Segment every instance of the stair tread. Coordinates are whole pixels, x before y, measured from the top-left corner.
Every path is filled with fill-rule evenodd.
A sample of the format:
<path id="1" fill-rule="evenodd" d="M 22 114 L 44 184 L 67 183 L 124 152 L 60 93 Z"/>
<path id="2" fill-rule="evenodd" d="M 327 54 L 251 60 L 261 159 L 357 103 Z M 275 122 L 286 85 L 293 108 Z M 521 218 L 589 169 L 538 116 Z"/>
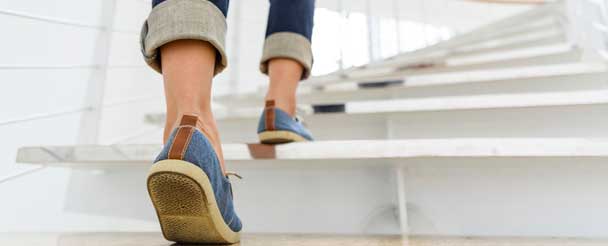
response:
<path id="1" fill-rule="evenodd" d="M 522 58 L 548 55 L 572 52 L 578 49 L 570 44 L 564 43 L 563 44 L 553 45 L 541 47 L 529 47 L 510 50 L 504 51 L 490 52 L 488 53 L 471 55 L 459 57 L 453 57 L 446 59 L 446 64 L 449 66 L 454 66 L 475 64 L 491 62 L 498 60 L 505 60 Z"/>
<path id="2" fill-rule="evenodd" d="M 454 157 L 602 157 L 608 157 L 608 139 L 602 138 L 595 139 L 591 138 L 453 138 L 451 139 L 416 139 L 394 140 L 368 140 L 324 141 L 295 143 L 275 146 L 258 144 L 223 144 L 224 154 L 227 161 L 282 160 L 326 160 L 391 159 Z M 62 163 L 85 163 L 150 164 L 152 159 L 160 151 L 161 146 L 157 144 L 132 144 L 128 145 L 93 145 L 71 146 L 36 146 L 20 148 L 17 157 L 18 163 L 41 163 L 45 164 Z"/>
<path id="3" fill-rule="evenodd" d="M 401 112 L 424 111 L 451 110 L 481 109 L 504 108 L 536 107 L 553 106 L 570 106 L 592 104 L 604 104 L 608 103 L 608 90 L 592 90 L 588 91 L 560 92 L 528 93 L 464 96 L 411 99 L 385 100 L 381 100 L 346 103 L 346 113 L 386 113 Z"/>
<path id="4" fill-rule="evenodd" d="M 458 47 L 453 50 L 454 54 L 467 54 L 471 52 L 484 52 L 492 50 L 496 48 L 507 47 L 517 44 L 534 44 L 531 46 L 535 46 L 536 42 L 540 40 L 551 40 L 547 43 L 563 43 L 565 40 L 565 30 L 559 25 L 553 23 L 548 27 L 543 27 L 543 29 L 527 34 L 510 36 L 496 40 L 488 40 L 481 42 Z"/>
<path id="5" fill-rule="evenodd" d="M 370 115 L 407 113 L 414 112 L 493 109 L 524 108 L 547 107 L 573 106 L 582 105 L 602 105 L 608 103 L 608 89 L 603 89 L 599 90 L 589 90 L 558 92 L 520 93 L 462 96 L 449 96 L 422 98 L 355 101 L 345 103 L 345 112 L 339 113 L 348 117 L 348 115 L 359 115 L 366 114 Z M 261 111 L 257 108 L 242 109 L 229 111 L 219 111 L 216 115 L 216 119 L 221 120 L 230 120 L 257 119 Z M 151 114 L 146 116 L 146 122 L 154 124 L 160 124 L 164 114 Z M 302 105 L 303 111 L 300 115 L 307 117 L 313 117 L 326 114 L 313 114 L 309 106 Z"/>
<path id="6" fill-rule="evenodd" d="M 250 246 L 285 245 L 298 246 L 321 245 L 339 245 L 362 246 L 376 245 L 391 246 L 418 245 L 467 246 L 481 245 L 494 246 L 514 245 L 523 246 L 539 245 L 552 246 L 561 246 L 565 245 L 576 246 L 590 246 L 605 245 L 608 241 L 604 239 L 593 239 L 581 237 L 534 237 L 480 236 L 422 236 L 414 235 L 403 237 L 399 235 L 355 235 L 333 234 L 303 234 L 283 233 L 261 234 L 243 233 L 242 238 L 243 244 Z M 97 245 L 131 246 L 150 245 L 169 245 L 159 232 L 132 231 L 124 232 L 68 232 L 36 232 L 0 233 L 0 245 L 30 245 L 47 246 L 70 245 L 88 245 L 93 241 Z"/>
<path id="7" fill-rule="evenodd" d="M 306 82 L 307 86 L 320 86 L 332 84 L 343 83 L 348 79 L 353 80 L 363 80 L 376 77 L 380 75 L 391 74 L 406 76 L 407 75 L 414 75 L 421 72 L 428 73 L 438 72 L 463 71 L 467 69 L 476 69 L 475 66 L 482 67 L 499 67 L 504 63 L 529 59 L 537 59 L 545 57 L 555 57 L 551 62 L 556 63 L 561 61 L 565 62 L 577 60 L 572 58 L 580 56 L 581 50 L 577 47 L 567 44 L 561 44 L 542 47 L 531 47 L 514 49 L 510 50 L 494 51 L 486 53 L 454 57 L 450 57 L 448 52 L 443 54 L 419 55 L 405 61 L 401 65 L 399 61 L 395 63 L 400 65 L 364 67 L 353 69 L 337 74 L 332 74 L 321 76 L 311 78 Z M 396 69 L 401 66 L 415 65 L 417 64 L 434 64 L 435 66 L 427 67 L 421 70 L 416 68 L 402 70 Z M 445 71 L 441 70 L 452 69 Z"/>
<path id="8" fill-rule="evenodd" d="M 422 57 L 429 54 L 442 54 L 446 55 L 451 52 L 444 51 L 484 43 L 491 40 L 499 40 L 510 39 L 515 36 L 524 36 L 530 33 L 537 33 L 540 28 L 543 31 L 551 29 L 554 25 L 558 25 L 560 29 L 563 28 L 556 19 L 556 16 L 551 16 L 549 12 L 542 11 L 545 16 L 537 19 L 533 19 L 528 22 L 514 26 L 512 25 L 499 28 L 488 28 L 494 25 L 491 24 L 480 29 L 474 30 L 464 34 L 458 35 L 447 40 L 424 48 L 408 52 L 402 53 L 384 60 L 373 62 L 364 67 L 373 67 L 399 64 L 399 62 L 408 61 L 412 61 L 411 57 Z M 535 9 L 530 12 L 537 12 L 541 9 Z M 348 70 L 357 69 L 357 67 L 346 69 Z M 513 18 L 519 22 L 520 18 Z M 527 15 L 531 13 L 524 13 L 522 16 Z M 472 37 L 477 37 L 472 39 Z"/>
<path id="9" fill-rule="evenodd" d="M 540 26 L 543 30 L 547 30 L 546 25 L 561 25 L 560 18 L 562 6 L 559 4 L 548 4 L 542 7 L 536 8 L 508 17 L 451 38 L 448 40 L 416 50 L 399 54 L 380 61 L 373 62 L 360 67 L 354 67 L 313 78 L 309 82 L 309 84 L 316 83 L 321 84 L 344 78 L 343 74 L 356 71 L 365 68 L 374 68 L 402 66 L 410 64 L 429 63 L 443 58 L 451 53 L 450 50 L 460 47 L 465 47 L 472 44 L 485 42 L 489 40 L 499 40 L 505 36 L 510 37 L 529 32 L 536 33 Z M 528 20 L 522 24 L 522 19 Z"/>
<path id="10" fill-rule="evenodd" d="M 358 82 L 372 83 L 391 80 L 403 80 L 404 84 L 385 88 L 374 89 L 381 90 L 387 94 L 393 93 L 396 88 L 405 89 L 415 87 L 436 86 L 477 83 L 500 81 L 521 80 L 537 78 L 551 78 L 561 76 L 586 75 L 593 74 L 603 74 L 608 73 L 608 68 L 606 64 L 602 63 L 564 63 L 566 64 L 546 65 L 511 68 L 483 69 L 479 70 L 461 71 L 438 74 L 431 74 L 408 76 L 394 76 L 388 75 L 379 77 L 374 79 L 364 80 Z M 319 97 L 319 94 L 324 95 L 334 93 L 339 93 L 350 92 L 354 94 L 367 92 L 371 89 L 360 89 L 357 82 L 325 86 L 322 90 L 316 90 L 305 87 L 301 89 L 299 94 L 300 98 L 310 96 Z M 239 103 L 243 104 L 247 103 L 260 102 L 264 95 L 258 92 L 244 94 L 223 96 L 214 99 L 220 103 L 229 105 Z"/>

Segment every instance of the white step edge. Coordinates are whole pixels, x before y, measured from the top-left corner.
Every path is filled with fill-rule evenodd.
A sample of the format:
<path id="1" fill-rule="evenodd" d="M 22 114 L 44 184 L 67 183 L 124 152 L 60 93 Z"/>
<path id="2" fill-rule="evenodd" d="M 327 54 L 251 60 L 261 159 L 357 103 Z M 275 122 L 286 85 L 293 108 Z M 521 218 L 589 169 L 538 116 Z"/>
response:
<path id="1" fill-rule="evenodd" d="M 566 31 L 564 25 L 555 20 L 551 20 L 550 22 L 544 23 L 540 23 L 541 25 L 530 26 L 529 29 L 523 31 L 517 32 L 511 35 L 506 35 L 499 38 L 484 40 L 479 42 L 461 45 L 462 46 L 451 47 L 453 48 L 449 49 L 455 52 L 462 51 L 467 51 L 478 48 L 495 46 L 498 45 L 506 45 L 512 43 L 516 43 L 520 42 L 531 41 L 539 38 L 544 37 L 559 35 L 565 35 Z M 499 33 L 503 34 L 506 32 L 502 31 Z"/>
<path id="2" fill-rule="evenodd" d="M 335 73 L 310 78 L 307 82 L 308 85 L 314 85 L 318 83 L 322 84 L 327 82 L 344 78 L 357 77 L 357 73 L 370 73 L 374 74 L 389 73 L 400 67 L 404 67 L 425 64 L 429 65 L 434 64 L 443 64 L 448 59 L 452 57 L 461 58 L 476 57 L 482 55 L 492 56 L 501 55 L 504 53 L 511 53 L 515 51 L 520 51 L 524 52 L 541 48 L 546 48 L 548 45 L 543 44 L 539 46 L 523 47 L 508 50 L 500 49 L 489 49 L 483 52 L 471 53 L 460 53 L 453 51 L 445 51 L 437 50 L 427 54 L 412 54 L 399 59 L 394 59 L 383 62 L 382 63 L 370 64 L 359 67 L 351 68 Z M 559 43 L 551 43 L 550 47 L 557 47 L 562 48 L 568 44 L 563 42 Z"/>
<path id="3" fill-rule="evenodd" d="M 542 37 L 532 40 L 527 40 L 524 42 L 515 42 L 510 44 L 497 46 L 493 46 L 485 48 L 478 48 L 473 50 L 463 51 L 455 51 L 449 53 L 453 57 L 472 55 L 481 54 L 492 52 L 496 52 L 512 50 L 533 47 L 541 47 L 561 44 L 569 42 L 567 38 L 564 34 L 561 34 L 552 36 Z"/>
<path id="4" fill-rule="evenodd" d="M 469 96 L 455 96 L 422 98 L 406 99 L 374 100 L 355 102 L 347 102 L 345 105 L 345 113 L 339 113 L 345 116 L 359 114 L 403 114 L 411 112 L 439 111 L 470 110 L 500 109 L 515 108 L 558 107 L 564 106 L 593 105 L 599 105 L 608 104 L 608 90 L 593 90 L 561 92 L 524 93 L 502 94 L 479 95 Z M 259 108 L 247 108 L 249 109 L 233 110 L 230 112 L 217 112 L 216 116 L 218 120 L 230 120 L 257 119 L 261 111 Z M 303 116 L 312 115 L 312 110 L 305 108 Z M 156 119 L 161 118 L 157 114 L 153 114 L 145 118 Z M 161 122 L 155 122 L 147 121 L 151 123 L 159 124 Z"/>
<path id="5" fill-rule="evenodd" d="M 439 111 L 477 109 L 520 108 L 538 107 L 559 106 L 568 106 L 598 104 L 604 104 L 608 103 L 608 90 L 594 90 L 590 91 L 560 92 L 510 94 L 449 97 L 412 99 L 386 100 L 380 100 L 361 102 L 351 102 L 346 104 L 346 113 L 353 114 L 367 114 L 386 113 L 405 112 L 428 111 Z"/>
<path id="6" fill-rule="evenodd" d="M 396 70 L 392 68 L 364 69 L 350 72 L 346 75 L 339 77 L 323 77 L 319 79 L 311 79 L 306 81 L 302 86 L 319 87 L 335 84 L 344 83 L 355 81 L 367 80 L 381 76 L 391 75 L 392 76 L 408 76 L 425 74 L 455 72 L 459 71 L 498 68 L 517 67 L 523 67 L 535 64 L 555 64 L 573 62 L 580 60 L 581 50 L 568 44 L 561 44 L 547 47 L 542 47 L 528 48 L 499 52 L 488 54 L 449 58 L 443 61 L 442 65 L 438 65 L 421 69 L 415 68 L 400 70 Z"/>
<path id="7" fill-rule="evenodd" d="M 496 41 L 488 41 L 475 45 L 466 46 L 455 49 L 450 53 L 453 55 L 465 55 L 477 53 L 482 53 L 526 47 L 531 47 L 566 42 L 566 36 L 564 31 L 560 29 L 549 30 L 520 37 L 513 37 L 509 39 L 498 42 Z"/>
<path id="8" fill-rule="evenodd" d="M 426 139 L 404 140 L 363 140 L 341 141 L 325 141 L 285 144 L 275 146 L 255 144 L 222 144 L 226 161 L 283 160 L 317 160 L 398 159 L 421 158 L 460 157 L 487 158 L 502 157 L 565 157 L 569 158 L 578 157 L 608 157 L 608 139 L 552 138 L 463 138 L 459 139 Z M 67 165 L 81 163 L 113 164 L 117 167 L 122 167 L 129 164 L 150 165 L 154 157 L 161 149 L 160 145 L 139 144 L 141 145 L 55 146 L 23 147 L 18 150 L 17 162 L 22 163 L 52 165 Z"/>
<path id="9" fill-rule="evenodd" d="M 464 71 L 460 71 L 436 74 L 429 74 L 394 77 L 390 79 L 400 79 L 405 80 L 404 87 L 415 87 L 434 86 L 482 82 L 495 81 L 519 80 L 532 78 L 547 77 L 553 77 L 574 75 L 600 73 L 604 73 L 608 71 L 608 64 L 600 63 L 578 63 L 552 64 L 546 65 L 506 68 L 487 69 Z M 345 88 L 356 88 L 356 84 L 351 84 L 349 87 L 331 86 L 324 87 L 324 91 L 341 90 Z"/>
<path id="10" fill-rule="evenodd" d="M 561 76 L 587 75 L 596 74 L 600 75 L 608 73 L 608 68 L 607 64 L 601 63 L 568 63 L 564 64 L 532 66 L 520 68 L 507 68 L 451 72 L 447 73 L 406 76 L 387 76 L 375 78 L 368 81 L 359 81 L 362 83 L 377 83 L 390 80 L 404 80 L 403 84 L 386 88 L 372 89 L 362 89 L 358 87 L 358 83 L 349 83 L 337 84 L 326 86 L 321 90 L 313 89 L 309 87 L 304 87 L 299 90 L 298 99 L 300 103 L 314 104 L 315 101 L 307 98 L 321 98 L 319 97 L 331 98 L 333 94 L 352 93 L 355 100 L 358 93 L 363 94 L 371 90 L 381 90 L 385 92 L 384 94 L 393 94 L 397 90 L 407 90 L 408 88 L 423 87 L 439 87 L 445 85 L 485 83 L 490 83 L 496 81 L 515 81 L 539 78 L 555 78 Z M 218 97 L 214 100 L 223 105 L 230 106 L 237 105 L 241 106 L 250 105 L 256 105 L 261 103 L 263 99 L 263 93 L 256 92 L 254 93 L 241 94 Z"/>
<path id="11" fill-rule="evenodd" d="M 495 41 L 502 42 L 511 38 L 525 36 L 547 30 L 558 28 L 563 28 L 564 24 L 560 20 L 560 18 L 554 15 L 550 15 L 546 16 L 537 18 L 539 19 L 530 20 L 526 23 L 522 23 L 515 26 L 492 30 L 492 32 L 484 33 L 479 33 L 471 32 L 457 35 L 443 42 L 434 45 L 433 49 L 439 49 L 453 50 L 462 47 L 479 45 L 488 42 Z M 427 48 L 426 47 L 420 50 L 421 51 Z"/>
<path id="12" fill-rule="evenodd" d="M 559 44 L 555 45 L 540 47 L 527 47 L 527 48 L 504 51 L 473 55 L 469 56 L 454 57 L 448 58 L 445 62 L 447 66 L 462 66 L 475 64 L 488 63 L 504 60 L 520 59 L 522 58 L 544 56 L 565 53 L 569 52 L 573 50 L 573 46 L 569 44 Z"/>

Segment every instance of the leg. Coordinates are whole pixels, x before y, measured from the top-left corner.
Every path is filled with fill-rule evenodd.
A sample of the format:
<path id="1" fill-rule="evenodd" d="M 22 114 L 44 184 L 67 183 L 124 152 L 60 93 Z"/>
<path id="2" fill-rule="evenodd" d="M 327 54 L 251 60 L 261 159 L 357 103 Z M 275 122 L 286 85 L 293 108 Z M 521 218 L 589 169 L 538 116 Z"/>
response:
<path id="1" fill-rule="evenodd" d="M 196 40 L 179 40 L 163 45 L 161 48 L 163 71 L 167 110 L 167 114 L 164 135 L 164 142 L 166 142 L 172 130 L 176 127 L 183 115 L 198 115 L 201 129 L 208 137 L 211 141 L 217 154 L 224 172 L 223 156 L 216 124 L 211 109 L 211 101 L 212 81 L 216 56 L 215 48 L 207 42 Z"/>
<path id="2" fill-rule="evenodd" d="M 275 100 L 276 106 L 293 116 L 295 114 L 296 102 L 295 97 L 297 86 L 300 80 L 309 77 L 312 61 L 311 41 L 314 11 L 314 0 L 298 0 L 294 1 L 278 0 L 270 0 L 270 10 L 266 35 L 266 41 L 264 47 L 264 53 L 261 64 L 261 71 L 269 75 L 270 83 L 268 92 L 266 96 L 266 100 Z"/>
<path id="3" fill-rule="evenodd" d="M 285 111 L 289 114 L 293 116 L 295 115 L 296 107 L 296 91 L 303 72 L 303 67 L 298 62 L 291 59 L 281 58 L 274 58 L 268 62 L 268 74 L 270 81 L 269 88 L 265 100 L 275 100 L 277 107 Z"/>
<path id="4" fill-rule="evenodd" d="M 164 139 L 166 141 L 177 122 L 183 115 L 188 114 L 198 115 L 203 122 L 213 118 L 210 106 L 210 102 L 215 59 L 215 50 L 209 43 L 198 40 L 179 40 L 166 44 L 161 47 L 163 70 L 163 75 L 166 99 L 167 111 Z"/>
<path id="5" fill-rule="evenodd" d="M 300 121 L 294 118 L 296 107 L 296 91 L 299 81 L 307 78 L 310 74 L 312 63 L 311 38 L 312 34 L 314 11 L 314 0 L 270 0 L 270 9 L 262 59 L 260 65 L 261 72 L 268 74 L 270 82 L 269 89 L 266 96 L 266 105 L 258 124 L 258 137 L 262 143 L 271 144 L 284 143 L 298 141 L 312 141 L 313 139 L 310 133 Z"/>
<path id="6" fill-rule="evenodd" d="M 165 144 L 152 165 L 146 181 L 149 195 L 156 210 L 164 237 L 171 241 L 179 242 L 225 244 L 238 242 L 242 225 L 234 209 L 231 184 L 227 178 L 218 133 L 211 109 L 212 80 L 214 75 L 220 72 L 227 64 L 224 48 L 226 29 L 225 18 L 228 0 L 153 0 L 153 8 L 142 30 L 142 50 L 146 61 L 150 66 L 163 75 L 167 107 L 167 118 L 164 137 Z"/>
<path id="7" fill-rule="evenodd" d="M 211 109 L 211 82 L 214 75 L 222 71 L 227 63 L 224 48 L 224 42 L 226 30 L 225 18 L 228 8 L 228 0 L 212 0 L 208 1 L 194 0 L 152 0 L 153 9 L 142 30 L 142 49 L 146 60 L 149 65 L 163 75 L 165 90 L 167 113 L 163 141 L 167 142 L 169 136 L 183 115 L 198 115 L 201 129 L 212 143 L 221 163 L 222 171 L 225 171 L 218 133 Z M 185 36 L 191 38 L 186 40 L 181 37 Z"/>

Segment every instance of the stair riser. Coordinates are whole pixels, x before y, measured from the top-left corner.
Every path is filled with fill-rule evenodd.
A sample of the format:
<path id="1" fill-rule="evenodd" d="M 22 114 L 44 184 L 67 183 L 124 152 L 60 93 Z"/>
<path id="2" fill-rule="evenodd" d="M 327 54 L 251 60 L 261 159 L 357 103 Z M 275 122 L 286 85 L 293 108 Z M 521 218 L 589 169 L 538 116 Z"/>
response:
<path id="1" fill-rule="evenodd" d="M 414 58 L 411 55 L 406 57 L 401 57 L 385 61 L 378 64 L 371 64 L 362 69 L 355 69 L 345 72 L 349 78 L 358 78 L 373 75 L 377 76 L 382 74 L 391 73 L 395 68 L 404 67 L 409 65 L 426 64 L 441 64 L 445 61 L 453 58 L 460 59 L 478 55 L 495 53 L 499 55 L 503 52 L 507 52 L 519 49 L 529 49 L 535 47 L 542 47 L 545 45 L 556 45 L 565 42 L 567 38 L 562 34 L 553 34 L 548 36 L 543 36 L 536 39 L 513 43 L 513 42 L 502 43 L 498 41 L 493 41 L 493 43 L 489 48 L 487 45 L 476 48 L 473 46 L 473 51 L 464 51 L 460 52 L 455 50 L 453 54 L 448 54 L 440 55 L 436 54 L 432 55 L 419 55 Z M 346 80 L 338 74 L 333 74 L 310 79 L 308 84 L 313 86 L 339 82 Z M 533 35 L 528 33 L 528 36 Z"/>
<path id="2" fill-rule="evenodd" d="M 539 29 L 540 27 L 561 22 L 561 16 L 555 12 L 548 11 L 540 15 L 529 15 L 526 13 L 523 15 L 513 16 L 508 20 L 497 22 L 455 37 L 449 41 L 435 45 L 435 48 L 447 48 L 470 44 L 471 43 L 478 42 L 490 39 L 495 39 L 506 36 L 510 36 Z"/>
<path id="3" fill-rule="evenodd" d="M 475 235 L 562 236 L 604 237 L 608 219 L 605 208 L 608 204 L 604 191 L 608 184 L 606 159 L 582 158 L 545 159 L 541 158 L 420 158 L 401 161 L 408 166 L 405 179 L 407 204 L 411 232 L 415 234 L 471 236 Z M 334 162 L 310 161 L 286 166 L 280 163 L 264 166 L 227 163 L 246 178 L 242 181 L 233 181 L 236 208 L 250 232 L 369 233 L 398 233 L 394 179 L 395 171 L 392 167 L 368 162 L 366 167 L 350 166 L 337 166 Z M 66 181 L 56 184 L 47 176 L 58 172 L 53 167 L 38 176 L 28 177 L 23 181 L 47 184 L 46 193 L 64 189 L 65 206 L 57 206 L 70 216 L 79 213 L 96 216 L 94 221 L 101 217 L 131 219 L 157 225 L 155 214 L 145 190 L 145 175 L 147 167 L 141 166 L 136 169 L 119 169 L 96 172 L 90 169 L 65 171 Z M 128 227 L 113 220 L 104 220 L 105 223 L 85 223 L 77 225 L 79 229 L 110 231 L 119 226 L 125 230 L 159 230 L 155 227 Z M 60 227 L 62 221 L 50 221 L 36 227 L 43 228 L 76 228 L 76 225 Z M 19 198 L 22 192 L 7 189 L 4 194 Z M 335 219 L 333 223 L 317 223 L 327 219 L 327 213 Z M 299 215 L 297 224 L 293 222 L 293 215 Z M 4 201 L 12 205 L 18 203 L 13 200 Z M 527 245 L 545 245 L 536 241 Z M 60 237 L 62 243 L 71 240 Z M 468 240 L 459 245 L 472 242 Z M 70 185 L 67 190 L 64 183 Z"/>
<path id="4" fill-rule="evenodd" d="M 431 86 L 408 86 L 408 81 L 404 82 L 406 86 L 398 86 L 376 89 L 355 89 L 356 85 L 349 85 L 349 90 L 319 91 L 312 91 L 308 93 L 303 93 L 298 96 L 298 102 L 301 104 L 333 104 L 354 101 L 377 100 L 430 97 L 475 95 L 509 93 L 539 92 L 604 89 L 608 86 L 606 80 L 608 73 L 591 73 L 587 74 L 581 74 L 563 75 L 559 76 L 487 81 L 478 81 L 470 83 L 444 84 L 439 84 Z M 226 106 L 243 107 L 250 107 L 253 105 L 259 105 L 263 100 L 262 96 L 253 96 L 238 98 L 223 99 L 219 102 Z"/>
<path id="5" fill-rule="evenodd" d="M 605 236 L 606 220 L 593 219 L 607 217 L 604 207 L 608 202 L 603 194 L 608 181 L 604 178 L 608 171 L 604 159 L 547 159 L 529 158 L 481 159 L 455 158 L 438 159 L 422 158 L 400 162 L 409 165 L 406 178 L 408 215 L 412 233 L 436 235 L 518 235 Z M 335 217 L 351 224 L 362 219 L 360 211 L 365 210 L 367 214 L 391 203 L 392 199 L 394 172 L 384 166 L 374 166 L 369 169 L 348 166 L 350 169 L 342 169 L 329 162 L 305 162 L 282 169 L 280 164 L 263 168 L 238 166 L 237 171 L 249 178 L 246 184 L 236 184 L 235 192 L 239 210 L 247 221 L 264 221 L 273 226 L 272 230 L 281 231 L 290 230 L 313 231 L 321 229 L 306 226 L 314 223 L 318 215 L 333 211 Z M 378 215 L 372 220 L 389 225 L 395 223 L 394 207 Z M 295 225 L 278 218 L 301 212 L 311 214 Z M 260 201 L 271 199 L 276 191 L 284 195 L 279 206 L 259 206 Z M 343 228 L 322 227 L 326 230 L 348 232 L 354 228 L 345 224 Z M 323 205 L 311 203 L 309 196 L 325 198 Z M 340 179 L 339 184 L 324 188 L 322 184 L 331 183 L 330 179 Z M 271 185 L 265 180 L 257 177 L 275 176 Z M 340 208 L 345 202 L 356 205 Z M 262 216 L 269 213 L 277 214 L 271 218 Z M 252 224 L 253 230 L 260 225 Z M 387 227 L 394 231 L 399 228 Z M 375 230 L 371 224 L 369 230 Z M 310 179 L 316 180 L 309 184 Z"/>
<path id="6" fill-rule="evenodd" d="M 521 39 L 526 37 L 537 36 L 549 33 L 550 32 L 558 32 L 562 33 L 565 32 L 563 23 L 561 23 L 554 19 L 547 19 L 546 21 L 534 23 L 530 25 L 523 25 L 520 27 L 508 29 L 501 30 L 493 35 L 485 37 L 481 37 L 474 41 L 470 41 L 467 43 L 461 43 L 457 46 L 451 46 L 450 49 L 456 50 L 465 49 L 469 47 L 477 47 L 485 45 L 495 43 L 493 44 L 508 42 L 517 39 Z"/>
<path id="7" fill-rule="evenodd" d="M 482 55 L 478 56 L 456 57 L 445 60 L 445 63 L 448 69 L 452 68 L 456 70 L 466 70 L 480 68 L 487 68 L 504 67 L 504 68 L 520 66 L 530 66 L 548 64 L 556 64 L 580 61 L 581 53 L 579 50 L 571 50 L 569 51 L 563 50 L 561 51 L 542 53 L 518 54 L 508 55 L 502 54 L 498 54 L 495 56 L 490 56 Z"/>
<path id="8" fill-rule="evenodd" d="M 305 118 L 306 122 L 316 138 L 320 140 L 340 140 L 393 138 L 397 139 L 410 138 L 446 138 L 471 137 L 608 137 L 608 104 L 596 105 L 560 106 L 546 107 L 473 110 L 463 110 L 415 112 L 384 114 L 360 114 L 352 115 L 338 114 L 312 115 Z M 257 123 L 257 119 L 239 119 L 237 120 L 220 120 L 218 124 L 224 142 L 255 142 L 257 137 L 254 129 Z M 249 125 L 250 131 L 242 128 Z"/>
<path id="9" fill-rule="evenodd" d="M 538 47 L 554 45 L 567 42 L 567 40 L 564 34 L 560 33 L 556 33 L 549 35 L 545 35 L 531 39 L 526 39 L 522 41 L 509 42 L 504 44 L 498 45 L 483 46 L 467 49 L 457 50 L 452 53 L 452 56 L 457 57 L 462 56 L 477 55 L 485 53 L 494 52 L 499 52 L 512 50 L 517 49 L 522 49 L 534 47 Z"/>
<path id="10" fill-rule="evenodd" d="M 514 28 L 510 28 L 502 29 L 501 32 L 489 34 L 485 36 L 479 35 L 475 39 L 467 40 L 461 40 L 455 41 L 449 45 L 441 48 L 432 46 L 416 51 L 409 54 L 396 57 L 392 60 L 382 61 L 375 63 L 369 64 L 369 67 L 394 67 L 403 66 L 403 60 L 410 61 L 405 63 L 411 63 L 411 58 L 414 53 L 416 57 L 426 57 L 431 58 L 430 54 L 434 54 L 440 49 L 452 50 L 457 51 L 460 49 L 471 49 L 473 50 L 487 48 L 488 52 L 492 51 L 492 47 L 498 48 L 507 45 L 515 40 L 528 38 L 531 36 L 539 36 L 539 33 L 558 32 L 563 32 L 563 26 L 557 22 L 553 17 L 549 20 L 545 20 L 548 22 L 536 23 L 529 25 L 521 25 Z M 423 58 L 418 62 L 425 61 L 430 61 L 433 59 L 427 59 Z"/>
<path id="11" fill-rule="evenodd" d="M 522 35 L 527 35 L 545 31 L 556 26 L 562 28 L 563 19 L 561 15 L 561 6 L 553 5 L 547 5 L 546 7 L 535 9 L 491 24 L 474 30 L 468 33 L 459 35 L 447 41 L 432 45 L 425 48 L 402 55 L 397 56 L 385 61 L 376 62 L 367 65 L 368 68 L 372 67 L 403 66 L 405 62 L 408 64 L 420 62 L 429 62 L 428 56 L 439 57 L 446 55 L 441 51 L 450 50 L 462 46 L 473 45 L 477 43 L 483 43 L 492 40 L 499 40 L 502 38 L 511 38 Z M 343 71 L 339 71 L 323 77 L 314 78 L 315 82 L 332 81 L 339 78 Z M 422 59 L 413 58 L 411 57 L 418 57 Z M 417 62 L 412 60 L 419 60 Z"/>
<path id="12" fill-rule="evenodd" d="M 444 84 L 440 84 L 433 86 L 398 86 L 381 89 L 373 89 L 349 91 L 321 92 L 313 92 L 309 94 L 300 95 L 298 99 L 301 104 L 324 104 L 371 100 L 385 100 L 393 98 L 397 99 L 450 96 L 458 96 L 492 94 L 523 93 L 561 91 L 604 89 L 608 88 L 608 83 L 606 80 L 608 73 L 593 73 L 595 74 L 572 75 L 519 79 L 488 81 L 482 81 L 470 83 Z"/>
<path id="13" fill-rule="evenodd" d="M 398 76 L 419 75 L 430 74 L 483 69 L 520 67 L 540 65 L 545 65 L 575 62 L 581 60 L 581 55 L 580 51 L 575 50 L 573 51 L 563 52 L 543 55 L 531 56 L 498 57 L 479 60 L 467 60 L 461 59 L 447 60 L 445 65 L 421 69 L 410 69 L 402 71 L 395 71 L 387 68 L 371 71 L 361 71 L 351 72 L 348 77 L 352 80 L 363 80 L 380 76 L 385 75 L 389 73 L 393 76 Z M 328 84 L 349 82 L 348 80 L 340 79 L 330 80 L 323 82 Z"/>

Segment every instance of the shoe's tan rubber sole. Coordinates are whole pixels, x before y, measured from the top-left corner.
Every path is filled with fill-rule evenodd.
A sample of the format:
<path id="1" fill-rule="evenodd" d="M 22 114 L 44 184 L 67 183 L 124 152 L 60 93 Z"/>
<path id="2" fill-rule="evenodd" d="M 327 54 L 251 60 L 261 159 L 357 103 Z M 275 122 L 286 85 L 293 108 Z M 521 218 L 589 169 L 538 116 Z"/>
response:
<path id="1" fill-rule="evenodd" d="M 216 202 L 212 187 L 207 175 L 197 166 L 181 160 L 163 160 L 153 165 L 149 172 L 147 186 L 150 197 L 155 208 L 159 219 L 163 235 L 167 240 L 182 243 L 235 243 L 240 241 L 239 233 L 232 231 L 225 223 Z"/>
<path id="2" fill-rule="evenodd" d="M 295 133 L 288 131 L 265 131 L 258 134 L 259 139 L 261 143 L 268 144 L 276 144 L 294 142 L 301 142 L 308 141 L 308 140 L 301 136 Z"/>

